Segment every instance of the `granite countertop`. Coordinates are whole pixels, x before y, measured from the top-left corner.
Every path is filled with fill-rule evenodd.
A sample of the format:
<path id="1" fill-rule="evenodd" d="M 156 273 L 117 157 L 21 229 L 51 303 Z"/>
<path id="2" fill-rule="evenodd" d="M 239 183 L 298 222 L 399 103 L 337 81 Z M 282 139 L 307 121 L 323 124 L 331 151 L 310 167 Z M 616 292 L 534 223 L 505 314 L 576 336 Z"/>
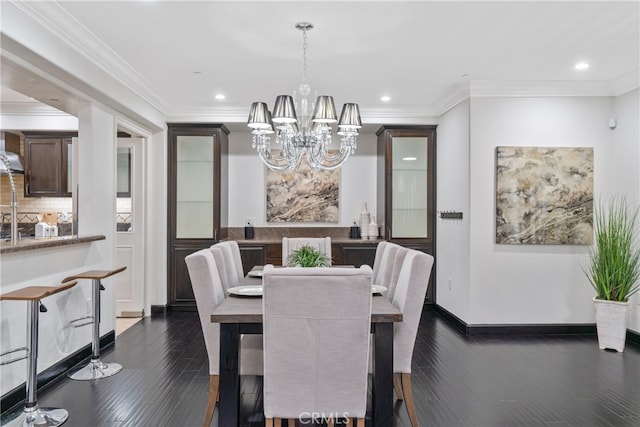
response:
<path id="1" fill-rule="evenodd" d="M 86 243 L 105 239 L 105 235 L 98 235 L 78 236 L 74 235 L 72 236 L 64 236 L 45 238 L 34 238 L 32 237 L 19 239 L 16 245 L 11 245 L 11 241 L 4 241 L 0 242 L 0 254 L 18 252 L 22 251 L 56 247 L 77 244 Z"/>

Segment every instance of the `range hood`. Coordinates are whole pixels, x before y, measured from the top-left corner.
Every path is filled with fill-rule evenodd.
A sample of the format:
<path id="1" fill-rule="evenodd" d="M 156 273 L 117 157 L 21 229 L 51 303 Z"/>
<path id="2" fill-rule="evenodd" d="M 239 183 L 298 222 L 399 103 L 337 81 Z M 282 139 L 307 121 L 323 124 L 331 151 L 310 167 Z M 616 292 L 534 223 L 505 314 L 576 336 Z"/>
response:
<path id="1" fill-rule="evenodd" d="M 5 150 L 5 132 L 1 130 L 0 135 L 0 154 L 6 156 L 6 161 L 13 174 L 24 174 L 24 162 L 22 156 L 18 153 L 11 152 Z M 0 162 L 0 174 L 7 174 L 5 162 Z"/>

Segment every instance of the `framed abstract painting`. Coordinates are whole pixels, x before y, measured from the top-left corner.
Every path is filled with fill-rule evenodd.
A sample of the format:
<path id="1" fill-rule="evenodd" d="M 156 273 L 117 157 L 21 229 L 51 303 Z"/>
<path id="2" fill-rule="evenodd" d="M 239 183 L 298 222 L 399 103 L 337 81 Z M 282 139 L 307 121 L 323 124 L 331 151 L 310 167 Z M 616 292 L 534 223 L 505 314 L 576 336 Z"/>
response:
<path id="1" fill-rule="evenodd" d="M 593 149 L 589 147 L 527 147 L 504 146 L 496 148 L 496 244 L 587 245 L 592 244 L 593 234 L 592 220 L 593 210 Z"/>

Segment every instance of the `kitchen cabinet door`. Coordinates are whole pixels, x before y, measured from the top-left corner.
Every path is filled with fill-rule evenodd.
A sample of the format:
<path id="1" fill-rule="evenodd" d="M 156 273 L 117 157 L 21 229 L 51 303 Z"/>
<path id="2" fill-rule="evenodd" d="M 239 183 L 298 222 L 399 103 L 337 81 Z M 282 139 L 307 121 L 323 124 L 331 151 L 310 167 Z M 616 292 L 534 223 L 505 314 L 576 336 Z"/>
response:
<path id="1" fill-rule="evenodd" d="M 71 192 L 71 154 L 71 144 L 72 139 L 70 135 L 52 135 L 25 136 L 25 186 L 24 191 L 25 197 L 71 197 Z"/>

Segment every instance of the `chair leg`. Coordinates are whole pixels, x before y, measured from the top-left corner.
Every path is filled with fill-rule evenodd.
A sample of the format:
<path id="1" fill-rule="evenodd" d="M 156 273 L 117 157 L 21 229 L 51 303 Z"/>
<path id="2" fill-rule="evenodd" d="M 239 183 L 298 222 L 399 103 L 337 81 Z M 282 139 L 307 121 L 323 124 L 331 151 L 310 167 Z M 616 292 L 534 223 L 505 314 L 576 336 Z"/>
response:
<path id="1" fill-rule="evenodd" d="M 419 427 L 417 416 L 416 415 L 414 403 L 412 395 L 411 382 L 411 374 L 407 373 L 401 373 L 402 390 L 404 397 L 405 404 L 412 427 Z"/>
<path id="2" fill-rule="evenodd" d="M 273 418 L 266 418 L 265 421 L 265 427 L 273 427 L 273 420 L 274 422 Z"/>
<path id="3" fill-rule="evenodd" d="M 275 427 L 281 427 L 281 423 L 282 419 L 280 418 L 275 418 Z"/>
<path id="4" fill-rule="evenodd" d="M 365 427 L 365 418 L 358 418 L 357 421 L 357 427 Z"/>
<path id="5" fill-rule="evenodd" d="M 216 403 L 218 401 L 219 393 L 219 375 L 210 375 L 210 382 L 208 402 L 203 425 L 205 427 L 210 427 L 215 409 Z"/>
<path id="6" fill-rule="evenodd" d="M 334 418 L 329 418 L 327 422 L 327 427 L 334 427 Z"/>
<path id="7" fill-rule="evenodd" d="M 352 420 L 351 418 L 346 418 L 344 424 L 344 426 L 349 427 L 351 427 L 353 425 Z"/>
<path id="8" fill-rule="evenodd" d="M 288 427 L 294 427 L 296 426 L 295 421 L 296 423 L 295 419 L 291 418 L 289 419 L 288 420 Z"/>
<path id="9" fill-rule="evenodd" d="M 400 374 L 398 373 L 394 373 L 393 376 L 393 386 L 398 400 L 404 400 L 401 383 Z"/>

